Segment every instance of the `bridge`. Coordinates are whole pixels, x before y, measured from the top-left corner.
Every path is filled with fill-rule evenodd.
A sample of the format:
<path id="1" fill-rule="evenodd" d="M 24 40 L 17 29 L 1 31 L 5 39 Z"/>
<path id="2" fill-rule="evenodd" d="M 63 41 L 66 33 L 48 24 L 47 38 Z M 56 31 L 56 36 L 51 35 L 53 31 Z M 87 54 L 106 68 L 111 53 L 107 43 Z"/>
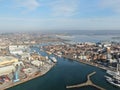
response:
<path id="1" fill-rule="evenodd" d="M 87 76 L 87 81 L 85 83 L 74 85 L 70 86 L 66 86 L 66 88 L 77 88 L 85 86 L 92 86 L 98 88 L 100 90 L 105 90 L 105 89 L 93 83 L 90 79 L 90 77 L 96 73 L 97 72 L 93 72 L 88 75 Z"/>

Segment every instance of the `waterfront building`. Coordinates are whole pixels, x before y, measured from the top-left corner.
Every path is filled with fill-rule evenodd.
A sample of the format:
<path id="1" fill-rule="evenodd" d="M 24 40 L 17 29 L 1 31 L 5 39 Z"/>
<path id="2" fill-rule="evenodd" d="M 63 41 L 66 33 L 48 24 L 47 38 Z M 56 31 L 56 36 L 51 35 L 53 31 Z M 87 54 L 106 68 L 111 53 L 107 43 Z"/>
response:
<path id="1" fill-rule="evenodd" d="M 14 70 L 15 72 L 15 66 L 11 65 L 9 66 L 0 67 L 0 76 L 5 75 L 7 75 L 13 72 Z"/>
<path id="2" fill-rule="evenodd" d="M 12 63 L 18 62 L 18 59 L 14 57 L 10 56 L 0 56 L 0 66 L 4 66 L 14 64 Z"/>
<path id="3" fill-rule="evenodd" d="M 34 54 L 31 54 L 30 59 L 33 60 L 46 60 L 46 57 L 44 57 L 36 53 L 32 53 Z"/>
<path id="4" fill-rule="evenodd" d="M 33 64 L 35 66 L 39 67 L 43 65 L 44 63 L 44 62 L 37 60 L 35 60 L 30 63 Z"/>

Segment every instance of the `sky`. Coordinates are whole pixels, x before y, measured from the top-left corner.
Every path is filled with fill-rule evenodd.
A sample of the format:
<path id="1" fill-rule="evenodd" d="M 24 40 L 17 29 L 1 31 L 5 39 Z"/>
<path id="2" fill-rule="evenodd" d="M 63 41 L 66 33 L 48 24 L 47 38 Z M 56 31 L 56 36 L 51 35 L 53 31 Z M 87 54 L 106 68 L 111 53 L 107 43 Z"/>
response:
<path id="1" fill-rule="evenodd" d="M 20 32 L 21 31 L 25 31 L 44 30 L 120 30 L 120 0 L 0 0 L 0 32 L 16 31 Z"/>

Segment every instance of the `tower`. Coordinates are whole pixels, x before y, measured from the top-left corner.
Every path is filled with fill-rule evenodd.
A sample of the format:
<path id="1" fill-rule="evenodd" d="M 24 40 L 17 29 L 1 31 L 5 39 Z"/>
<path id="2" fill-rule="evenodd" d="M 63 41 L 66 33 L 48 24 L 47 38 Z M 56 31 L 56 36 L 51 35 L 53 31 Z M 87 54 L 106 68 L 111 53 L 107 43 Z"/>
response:
<path id="1" fill-rule="evenodd" d="M 15 82 L 19 81 L 19 76 L 20 66 L 16 65 L 16 69 L 13 73 L 13 82 Z"/>

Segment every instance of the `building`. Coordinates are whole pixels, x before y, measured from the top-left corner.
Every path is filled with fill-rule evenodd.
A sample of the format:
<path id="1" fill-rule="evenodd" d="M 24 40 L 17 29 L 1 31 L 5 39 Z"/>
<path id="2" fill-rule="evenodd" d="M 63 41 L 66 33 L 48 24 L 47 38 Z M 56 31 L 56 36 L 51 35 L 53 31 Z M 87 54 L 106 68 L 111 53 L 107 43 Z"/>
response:
<path id="1" fill-rule="evenodd" d="M 44 62 L 37 60 L 35 60 L 31 62 L 32 65 L 33 63 L 33 65 L 38 67 L 44 65 Z"/>
<path id="2" fill-rule="evenodd" d="M 3 66 L 10 65 L 16 62 L 18 62 L 18 59 L 14 57 L 10 56 L 0 56 L 0 67 Z"/>
<path id="3" fill-rule="evenodd" d="M 28 47 L 23 45 L 11 45 L 10 47 L 9 45 L 9 50 L 12 55 L 17 55 L 15 54 L 21 55 L 27 51 L 28 49 Z"/>
<path id="4" fill-rule="evenodd" d="M 11 66 L 0 67 L 0 76 L 4 75 L 8 75 L 8 74 L 13 72 L 14 70 L 15 72 L 15 67 L 13 65 L 9 65 Z"/>
<path id="5" fill-rule="evenodd" d="M 30 58 L 32 59 L 30 60 L 44 60 L 42 61 L 46 60 L 46 58 L 36 53 L 32 54 L 31 54 Z"/>

